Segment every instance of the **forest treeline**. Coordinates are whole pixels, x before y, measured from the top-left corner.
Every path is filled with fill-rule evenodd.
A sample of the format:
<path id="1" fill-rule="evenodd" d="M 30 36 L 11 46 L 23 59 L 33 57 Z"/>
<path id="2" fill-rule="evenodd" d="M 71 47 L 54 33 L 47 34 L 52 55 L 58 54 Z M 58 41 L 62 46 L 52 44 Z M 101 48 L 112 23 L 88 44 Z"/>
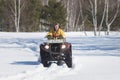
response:
<path id="1" fill-rule="evenodd" d="M 28 32 L 45 31 L 49 30 L 53 24 L 57 22 L 61 24 L 62 28 L 66 31 L 94 31 L 94 34 L 97 35 L 96 32 L 97 31 L 106 31 L 108 35 L 110 31 L 120 31 L 120 0 L 0 0 L 0 31 L 15 32 Z"/>

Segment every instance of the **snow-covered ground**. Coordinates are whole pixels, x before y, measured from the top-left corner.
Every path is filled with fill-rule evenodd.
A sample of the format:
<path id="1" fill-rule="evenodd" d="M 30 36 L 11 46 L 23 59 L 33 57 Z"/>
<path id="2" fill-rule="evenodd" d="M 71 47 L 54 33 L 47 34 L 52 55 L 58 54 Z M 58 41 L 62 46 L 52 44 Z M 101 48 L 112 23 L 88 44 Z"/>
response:
<path id="1" fill-rule="evenodd" d="M 1 32 L 0 35 L 0 80 L 76 80 L 120 80 L 120 32 L 113 32 L 108 36 L 104 36 L 94 37 L 92 32 L 87 32 L 88 35 L 86 37 L 83 32 L 68 32 L 66 33 L 67 39 L 67 41 L 72 43 L 73 61 L 73 67 L 72 69 L 68 68 L 65 64 L 62 66 L 57 66 L 56 64 L 52 64 L 51 67 L 47 68 L 44 68 L 42 64 L 37 62 L 39 55 L 39 44 L 40 44 L 45 40 L 47 40 L 43 37 L 47 34 L 45 32 L 41 33 L 14 33 L 8 32 L 10 33 L 5 32 Z"/>

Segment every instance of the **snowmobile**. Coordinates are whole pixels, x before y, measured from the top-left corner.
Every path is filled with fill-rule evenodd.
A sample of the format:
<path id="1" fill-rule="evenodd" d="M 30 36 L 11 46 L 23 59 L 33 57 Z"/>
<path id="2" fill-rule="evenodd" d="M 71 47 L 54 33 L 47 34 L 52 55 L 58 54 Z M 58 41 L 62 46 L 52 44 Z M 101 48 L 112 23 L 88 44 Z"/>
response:
<path id="1" fill-rule="evenodd" d="M 71 43 L 66 42 L 66 39 L 53 38 L 48 40 L 47 41 L 47 42 L 42 43 L 44 44 L 40 44 L 40 51 L 41 63 L 42 63 L 44 67 L 48 67 L 53 63 L 55 63 L 60 66 L 61 65 L 63 65 L 63 63 L 67 63 L 65 64 L 69 67 L 67 68 L 72 68 L 72 47 Z"/>

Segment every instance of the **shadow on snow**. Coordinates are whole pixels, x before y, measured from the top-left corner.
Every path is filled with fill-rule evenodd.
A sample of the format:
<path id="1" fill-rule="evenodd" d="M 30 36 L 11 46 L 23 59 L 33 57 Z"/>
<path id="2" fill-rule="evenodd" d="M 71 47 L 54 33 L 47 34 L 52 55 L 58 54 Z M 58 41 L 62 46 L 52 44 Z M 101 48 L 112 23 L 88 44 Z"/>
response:
<path id="1" fill-rule="evenodd" d="M 9 64 L 16 65 L 39 65 L 41 63 L 37 61 L 16 61 L 12 63 Z"/>

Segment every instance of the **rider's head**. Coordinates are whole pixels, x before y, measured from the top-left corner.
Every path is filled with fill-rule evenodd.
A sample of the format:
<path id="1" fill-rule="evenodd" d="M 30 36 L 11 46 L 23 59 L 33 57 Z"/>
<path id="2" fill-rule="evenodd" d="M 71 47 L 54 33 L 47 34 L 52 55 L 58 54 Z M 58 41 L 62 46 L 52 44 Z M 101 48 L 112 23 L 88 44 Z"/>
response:
<path id="1" fill-rule="evenodd" d="M 59 23 L 56 23 L 54 26 L 54 30 L 57 31 L 58 30 L 60 26 Z"/>

